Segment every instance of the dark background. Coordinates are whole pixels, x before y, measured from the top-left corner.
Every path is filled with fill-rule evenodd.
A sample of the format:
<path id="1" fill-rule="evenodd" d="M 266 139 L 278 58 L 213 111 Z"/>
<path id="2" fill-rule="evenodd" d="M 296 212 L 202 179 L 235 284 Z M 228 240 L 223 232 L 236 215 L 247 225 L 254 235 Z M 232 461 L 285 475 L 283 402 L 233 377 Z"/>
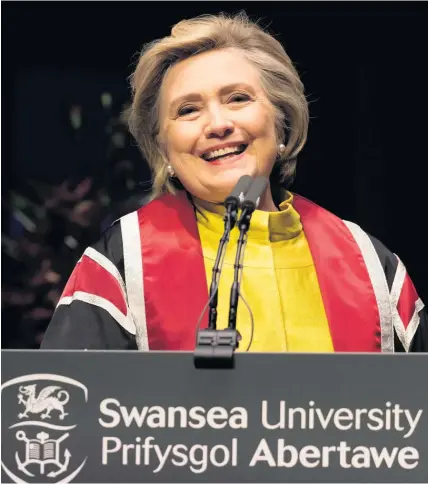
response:
<path id="1" fill-rule="evenodd" d="M 149 175 L 145 163 L 127 138 L 125 147 L 112 156 L 106 132 L 106 110 L 101 107 L 100 94 L 110 92 L 117 112 L 129 96 L 127 77 L 131 74 L 136 55 L 144 43 L 169 34 L 171 26 L 181 19 L 205 13 L 234 12 L 244 9 L 253 19 L 258 18 L 282 41 L 301 74 L 310 103 L 311 119 L 308 144 L 299 158 L 296 181 L 292 189 L 348 220 L 354 221 L 379 239 L 403 260 L 423 300 L 428 301 L 427 133 L 428 83 L 427 40 L 428 10 L 425 2 L 206 2 L 60 2 L 2 2 L 2 213 L 2 233 L 14 238 L 22 236 L 10 211 L 4 208 L 10 190 L 21 190 L 28 178 L 56 186 L 66 179 L 77 181 L 90 177 L 95 185 L 111 195 L 120 189 L 108 179 L 112 160 L 131 159 L 135 181 L 148 181 Z M 36 347 L 49 318 L 34 319 L 3 301 L 2 347 Z M 66 265 L 62 256 L 61 279 L 56 288 L 60 290 L 86 243 L 98 235 L 98 220 L 91 228 L 79 227 L 78 243 Z M 2 271 L 2 291 L 21 290 L 26 280 L 17 278 L 16 263 L 8 257 Z M 84 113 L 80 130 L 70 130 L 69 107 L 80 105 Z M 50 240 L 63 240 L 62 224 L 51 221 Z M 21 257 L 19 269 L 27 264 Z"/>

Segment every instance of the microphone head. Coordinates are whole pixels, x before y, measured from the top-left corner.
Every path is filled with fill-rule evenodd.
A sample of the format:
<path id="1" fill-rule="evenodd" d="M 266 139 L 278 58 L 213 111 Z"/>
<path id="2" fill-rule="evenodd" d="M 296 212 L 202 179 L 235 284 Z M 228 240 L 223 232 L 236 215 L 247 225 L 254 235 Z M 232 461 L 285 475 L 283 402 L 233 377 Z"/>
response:
<path id="1" fill-rule="evenodd" d="M 225 200 L 224 204 L 226 207 L 231 204 L 235 204 L 238 206 L 240 206 L 243 200 L 253 181 L 252 177 L 248 175 L 243 175 L 238 181 L 236 185 L 230 194 Z"/>
<path id="2" fill-rule="evenodd" d="M 254 211 L 258 208 L 261 198 L 269 182 L 268 178 L 263 176 L 257 176 L 254 180 L 250 188 L 246 194 L 243 202 L 242 203 L 242 209 L 246 209 L 250 211 Z"/>

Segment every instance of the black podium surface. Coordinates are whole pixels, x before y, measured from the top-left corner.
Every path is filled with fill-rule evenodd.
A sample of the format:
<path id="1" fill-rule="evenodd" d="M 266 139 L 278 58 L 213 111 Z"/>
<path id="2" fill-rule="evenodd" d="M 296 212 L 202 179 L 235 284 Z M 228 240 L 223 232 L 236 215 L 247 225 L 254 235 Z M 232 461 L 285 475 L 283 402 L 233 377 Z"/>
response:
<path id="1" fill-rule="evenodd" d="M 71 351 L 2 351 L 2 482 L 95 482 L 100 483 L 173 482 L 358 483 L 428 483 L 428 360 L 426 355 L 408 354 L 237 354 L 235 369 L 195 369 L 192 353 Z"/>

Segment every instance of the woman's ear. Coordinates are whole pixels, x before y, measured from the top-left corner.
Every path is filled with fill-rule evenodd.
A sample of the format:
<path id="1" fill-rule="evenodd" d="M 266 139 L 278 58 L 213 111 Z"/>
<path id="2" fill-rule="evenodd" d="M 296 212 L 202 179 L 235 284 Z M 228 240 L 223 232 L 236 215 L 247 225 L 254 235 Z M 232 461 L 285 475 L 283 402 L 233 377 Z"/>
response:
<path id="1" fill-rule="evenodd" d="M 164 155 L 164 147 L 162 141 L 161 135 L 159 134 L 158 133 L 155 137 L 155 142 L 159 152 L 163 157 Z"/>
<path id="2" fill-rule="evenodd" d="M 167 163 L 168 165 L 168 159 L 166 147 L 166 144 L 163 138 L 160 134 L 158 134 L 155 139 L 155 140 L 159 153 L 163 159 L 166 165 Z"/>

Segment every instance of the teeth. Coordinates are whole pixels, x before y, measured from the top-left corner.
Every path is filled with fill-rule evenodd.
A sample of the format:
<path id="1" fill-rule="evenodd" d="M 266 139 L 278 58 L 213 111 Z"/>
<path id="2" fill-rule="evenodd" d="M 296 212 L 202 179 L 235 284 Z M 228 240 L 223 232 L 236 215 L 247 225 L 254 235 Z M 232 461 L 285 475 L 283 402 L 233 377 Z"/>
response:
<path id="1" fill-rule="evenodd" d="M 204 154 L 203 157 L 206 160 L 210 160 L 210 159 L 226 155 L 226 154 L 238 152 L 242 151 L 243 147 L 245 150 L 245 145 L 239 145 L 237 146 L 224 148 L 216 150 L 211 151 Z"/>

